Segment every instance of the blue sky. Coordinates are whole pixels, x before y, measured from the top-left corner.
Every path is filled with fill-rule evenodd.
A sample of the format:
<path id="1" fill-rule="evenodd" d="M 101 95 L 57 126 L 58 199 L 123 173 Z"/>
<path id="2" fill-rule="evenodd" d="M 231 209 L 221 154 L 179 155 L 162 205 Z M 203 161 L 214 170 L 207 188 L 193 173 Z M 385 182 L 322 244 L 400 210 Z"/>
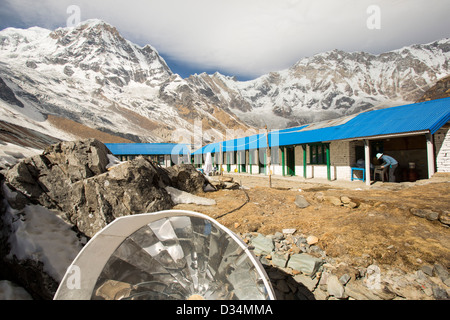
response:
<path id="1" fill-rule="evenodd" d="M 0 0 L 0 28 L 38 26 L 50 29 L 67 26 L 68 19 L 73 16 L 73 11 L 68 13 L 68 9 L 72 4 L 78 7 L 81 21 L 94 18 L 104 20 L 117 28 L 124 37 L 140 45 L 150 44 L 161 54 L 173 71 L 184 77 L 197 73 L 218 71 L 226 75 L 235 76 L 240 80 L 252 79 L 272 71 L 278 71 L 289 67 L 302 58 L 333 49 L 338 49 L 350 52 L 363 51 L 376 54 L 418 43 L 426 43 L 449 37 L 450 23 L 450 1 L 446 0 L 125 0 Z"/>

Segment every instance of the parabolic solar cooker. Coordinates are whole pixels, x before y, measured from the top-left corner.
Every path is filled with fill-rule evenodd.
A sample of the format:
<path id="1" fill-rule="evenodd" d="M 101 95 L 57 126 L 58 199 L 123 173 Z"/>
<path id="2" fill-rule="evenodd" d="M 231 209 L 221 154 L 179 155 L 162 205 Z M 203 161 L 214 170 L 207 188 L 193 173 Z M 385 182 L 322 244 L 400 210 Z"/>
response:
<path id="1" fill-rule="evenodd" d="M 85 245 L 66 272 L 55 295 L 55 300 L 200 300 L 274 300 L 275 296 L 271 284 L 263 267 L 243 241 L 231 231 L 206 215 L 188 211 L 169 210 L 155 213 L 134 215 L 118 218 L 99 232 Z"/>

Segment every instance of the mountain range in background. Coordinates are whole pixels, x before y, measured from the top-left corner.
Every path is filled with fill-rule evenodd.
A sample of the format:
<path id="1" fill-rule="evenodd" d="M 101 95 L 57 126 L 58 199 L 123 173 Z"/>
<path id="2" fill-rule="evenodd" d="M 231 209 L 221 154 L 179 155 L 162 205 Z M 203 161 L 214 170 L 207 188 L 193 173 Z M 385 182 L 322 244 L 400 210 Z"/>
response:
<path id="1" fill-rule="evenodd" d="M 206 143 L 217 137 L 223 137 L 227 129 L 246 131 L 250 129 L 279 129 L 336 118 L 368 110 L 416 102 L 420 99 L 431 99 L 439 94 L 448 96 L 450 39 L 443 39 L 427 44 L 419 44 L 377 55 L 361 52 L 348 53 L 336 50 L 301 59 L 289 69 L 271 73 L 249 81 L 242 81 L 220 74 L 196 74 L 184 79 L 172 72 L 157 50 L 149 45 L 141 47 L 123 38 L 114 27 L 100 20 L 88 20 L 74 28 L 62 28 L 52 31 L 36 27 L 25 30 L 10 28 L 0 31 L 0 138 L 5 143 L 19 144 L 25 140 L 16 138 L 22 134 L 28 137 L 28 147 L 39 149 L 52 139 L 65 140 L 94 137 L 104 142 L 182 142 L 180 138 L 196 138 Z M 209 131 L 209 137 L 201 136 L 204 131 Z M 33 134 L 40 136 L 33 144 Z M 202 131 L 193 129 L 201 124 Z"/>

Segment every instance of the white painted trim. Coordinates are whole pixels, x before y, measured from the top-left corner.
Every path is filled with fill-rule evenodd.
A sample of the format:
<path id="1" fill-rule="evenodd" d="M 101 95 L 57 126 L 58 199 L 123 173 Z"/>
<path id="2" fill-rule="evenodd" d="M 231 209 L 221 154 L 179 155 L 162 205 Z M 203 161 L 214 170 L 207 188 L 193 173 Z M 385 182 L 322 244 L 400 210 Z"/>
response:
<path id="1" fill-rule="evenodd" d="M 428 178 L 431 178 L 435 173 L 435 152 L 433 135 L 429 133 L 430 134 L 426 134 L 427 155 L 428 169 Z"/>

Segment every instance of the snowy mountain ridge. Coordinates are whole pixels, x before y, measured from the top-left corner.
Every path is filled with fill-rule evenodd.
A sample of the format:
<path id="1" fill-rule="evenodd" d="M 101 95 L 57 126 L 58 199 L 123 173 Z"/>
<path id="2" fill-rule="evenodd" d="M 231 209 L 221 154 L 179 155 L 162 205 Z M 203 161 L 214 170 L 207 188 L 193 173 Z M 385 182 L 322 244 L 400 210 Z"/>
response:
<path id="1" fill-rule="evenodd" d="M 411 46 L 378 55 L 361 52 L 348 53 L 340 50 L 334 50 L 300 60 L 290 68 L 277 72 L 273 72 L 250 81 L 240 82 L 217 73 L 213 75 L 202 74 L 188 79 L 205 90 L 209 89 L 220 97 L 224 108 L 227 107 L 250 125 L 261 127 L 266 123 L 276 127 L 288 127 L 318 121 L 336 118 L 374 108 L 413 103 L 429 88 L 440 79 L 450 74 L 450 39 L 443 39 L 429 44 Z"/>
<path id="2" fill-rule="evenodd" d="M 172 72 L 166 62 L 151 45 L 139 46 L 123 38 L 116 28 L 100 20 L 87 20 L 76 27 L 56 29 L 52 31 L 36 27 L 25 30 L 10 28 L 0 31 L 0 77 L 14 95 L 0 101 L 0 113 L 2 120 L 69 140 L 77 137 L 77 132 L 62 125 L 62 120 L 80 124 L 136 142 L 180 142 L 178 138 L 191 138 L 195 131 L 195 122 L 201 121 L 203 131 L 209 130 L 211 136 L 219 137 L 228 129 L 240 129 L 244 131 L 251 127 L 262 128 L 266 123 L 271 130 L 340 117 L 369 109 L 414 102 L 439 79 L 449 74 L 450 39 L 443 39 L 432 43 L 407 47 L 378 55 L 360 52 L 348 53 L 336 50 L 301 59 L 290 68 L 277 72 L 273 72 L 250 81 L 240 81 L 219 73 L 194 75 L 184 79 Z"/>
<path id="3" fill-rule="evenodd" d="M 63 118 L 137 142 L 176 142 L 172 133 L 176 130 L 184 130 L 189 133 L 193 132 L 194 120 L 199 119 L 203 120 L 205 128 L 223 132 L 229 127 L 248 128 L 235 117 L 203 102 L 201 97 L 188 90 L 185 81 L 179 76 L 173 73 L 156 50 L 149 45 L 141 47 L 123 38 L 115 28 L 101 20 L 89 20 L 74 28 L 61 28 L 51 31 L 40 28 L 32 28 L 25 30 L 10 28 L 0 31 L 0 77 L 20 101 L 23 107 L 0 100 L 0 113 L 5 121 L 42 131 L 51 132 L 64 139 L 76 139 L 76 134 L 64 132 L 63 128 L 59 127 L 59 119 Z"/>

